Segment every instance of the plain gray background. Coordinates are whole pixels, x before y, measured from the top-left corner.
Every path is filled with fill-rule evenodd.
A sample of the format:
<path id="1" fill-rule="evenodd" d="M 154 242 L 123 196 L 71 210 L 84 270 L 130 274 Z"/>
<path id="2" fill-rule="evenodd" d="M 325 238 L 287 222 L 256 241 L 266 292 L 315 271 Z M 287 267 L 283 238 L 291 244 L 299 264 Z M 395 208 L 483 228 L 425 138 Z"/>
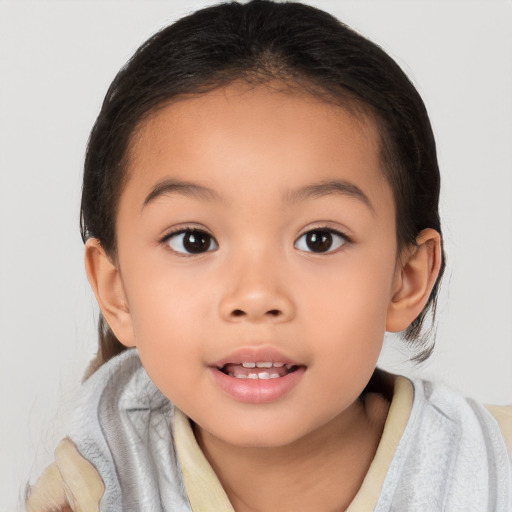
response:
<path id="1" fill-rule="evenodd" d="M 88 134 L 110 81 L 137 46 L 158 29 L 181 15 L 213 2 L 127 1 L 21 1 L 0 1 L 0 511 L 14 511 L 20 487 L 29 477 L 33 480 L 50 461 L 84 369 L 96 348 L 96 305 L 83 271 L 83 248 L 77 228 L 83 156 Z M 382 361 L 391 370 L 445 381 L 463 393 L 488 403 L 512 402 L 512 5 L 508 0 L 454 1 L 346 1 L 312 0 L 307 3 L 326 9 L 385 48 L 403 67 L 424 97 L 437 138 L 443 182 L 442 211 L 448 266 L 439 305 L 437 347 L 433 358 L 418 369 L 402 362 L 408 357 L 392 339 Z"/>

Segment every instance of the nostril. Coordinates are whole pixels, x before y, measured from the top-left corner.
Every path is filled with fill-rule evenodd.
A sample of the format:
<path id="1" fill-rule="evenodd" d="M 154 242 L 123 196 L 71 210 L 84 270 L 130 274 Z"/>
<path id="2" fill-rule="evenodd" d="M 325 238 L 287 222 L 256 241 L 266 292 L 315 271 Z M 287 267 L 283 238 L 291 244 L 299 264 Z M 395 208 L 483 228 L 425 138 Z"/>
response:
<path id="1" fill-rule="evenodd" d="M 253 311 L 249 307 L 248 310 L 236 309 L 231 310 L 228 316 L 232 319 L 239 319 L 241 320 L 246 318 L 253 320 L 266 318 L 267 320 L 272 319 L 279 319 L 283 315 L 283 311 L 281 309 L 277 309 Z"/>

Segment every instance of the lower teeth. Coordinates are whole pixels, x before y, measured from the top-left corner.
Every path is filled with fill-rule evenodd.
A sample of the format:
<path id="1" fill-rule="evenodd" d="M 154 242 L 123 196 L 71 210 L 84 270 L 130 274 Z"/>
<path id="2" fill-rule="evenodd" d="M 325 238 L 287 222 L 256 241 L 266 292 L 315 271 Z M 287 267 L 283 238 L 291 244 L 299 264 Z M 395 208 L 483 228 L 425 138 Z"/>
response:
<path id="1" fill-rule="evenodd" d="M 248 369 L 246 366 L 243 370 L 236 367 L 239 365 L 226 365 L 226 368 L 219 368 L 220 371 L 231 377 L 240 379 L 263 380 L 274 379 L 283 377 L 296 370 L 298 368 L 293 365 L 286 365 L 286 371 L 284 368 L 278 367 L 273 371 L 258 371 L 258 368 Z"/>
<path id="2" fill-rule="evenodd" d="M 250 379 L 254 380 L 257 379 L 266 380 L 270 379 L 281 378 L 280 377 L 277 373 L 271 374 L 264 372 L 260 373 L 252 373 L 248 375 L 240 374 L 242 375 L 230 375 L 233 377 L 240 379 Z"/>
<path id="3" fill-rule="evenodd" d="M 280 378 L 280 375 L 276 373 L 270 374 L 266 372 L 261 372 L 263 373 L 253 373 L 246 375 L 242 374 L 238 375 L 229 375 L 232 377 L 238 378 L 238 379 L 265 380 L 271 379 Z"/>

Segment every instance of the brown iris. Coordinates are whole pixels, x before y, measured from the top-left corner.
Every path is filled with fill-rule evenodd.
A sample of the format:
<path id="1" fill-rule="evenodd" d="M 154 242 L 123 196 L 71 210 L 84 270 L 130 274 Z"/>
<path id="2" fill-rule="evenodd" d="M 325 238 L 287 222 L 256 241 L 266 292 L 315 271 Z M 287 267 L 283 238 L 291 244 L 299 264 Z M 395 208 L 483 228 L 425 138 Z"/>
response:
<path id="1" fill-rule="evenodd" d="M 333 243 L 333 238 L 331 233 L 327 231 L 311 231 L 306 234 L 306 239 L 305 241 L 308 248 L 313 252 L 317 252 L 319 253 L 328 251 L 331 247 Z"/>

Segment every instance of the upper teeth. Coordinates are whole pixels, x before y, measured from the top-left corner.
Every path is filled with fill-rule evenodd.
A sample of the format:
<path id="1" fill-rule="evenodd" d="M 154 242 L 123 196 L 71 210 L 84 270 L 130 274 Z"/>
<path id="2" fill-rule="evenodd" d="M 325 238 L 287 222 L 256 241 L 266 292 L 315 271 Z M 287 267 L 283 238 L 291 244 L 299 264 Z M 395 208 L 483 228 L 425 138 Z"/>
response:
<path id="1" fill-rule="evenodd" d="M 284 363 L 276 362 L 243 362 L 242 365 L 245 368 L 256 368 L 254 367 L 263 368 L 280 367 L 284 366 Z"/>

